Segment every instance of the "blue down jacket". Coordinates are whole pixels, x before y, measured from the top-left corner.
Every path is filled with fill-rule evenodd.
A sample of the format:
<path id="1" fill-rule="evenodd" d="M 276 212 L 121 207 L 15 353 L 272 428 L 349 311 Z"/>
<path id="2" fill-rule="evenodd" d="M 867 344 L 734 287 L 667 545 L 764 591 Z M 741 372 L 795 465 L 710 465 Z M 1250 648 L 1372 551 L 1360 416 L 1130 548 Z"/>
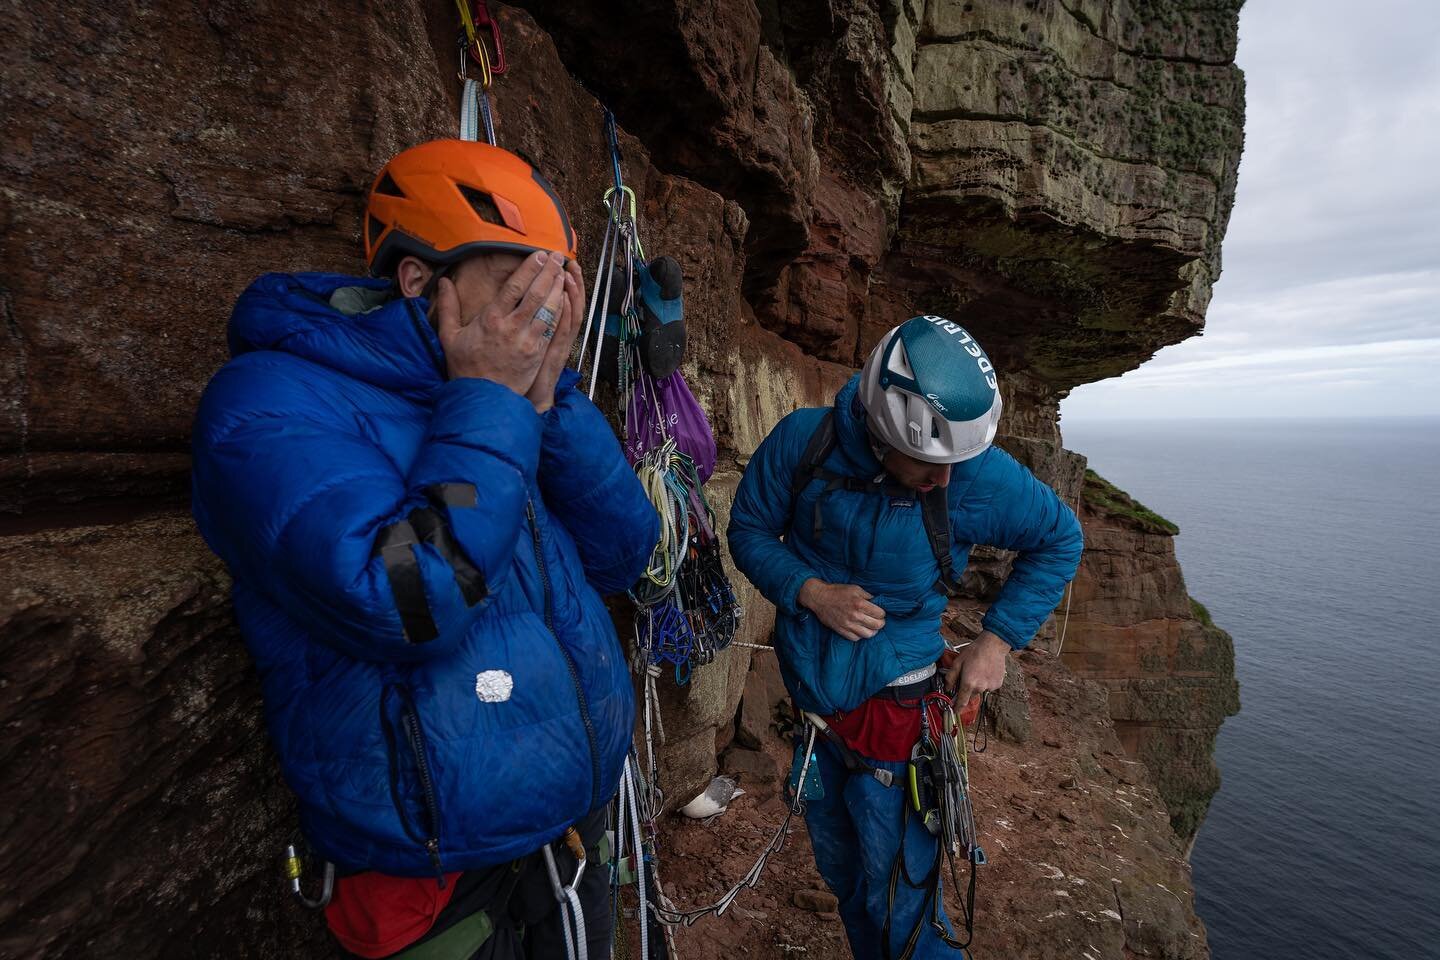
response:
<path id="1" fill-rule="evenodd" d="M 201 401 L 194 432 L 193 513 L 203 537 L 234 575 L 234 610 L 261 678 L 267 722 L 287 782 L 298 797 L 302 830 L 319 853 L 344 867 L 411 876 L 494 865 L 534 851 L 613 795 L 631 739 L 635 705 L 625 659 L 599 593 L 625 590 L 639 578 L 658 535 L 658 519 L 602 415 L 565 374 L 545 417 L 510 389 L 482 379 L 444 379 L 441 348 L 419 300 L 383 299 L 383 282 L 320 274 L 271 275 L 258 279 L 238 300 L 229 328 L 231 359 L 213 378 Z"/>
<path id="2" fill-rule="evenodd" d="M 800 708 L 824 714 L 852 709 L 900 675 L 936 661 L 943 648 L 938 625 L 947 601 L 934 587 L 940 571 L 927 540 L 918 499 L 839 489 L 823 493 L 824 483 L 813 479 L 801 493 L 791 526 L 792 482 L 810 438 L 826 411 L 815 408 L 796 411 L 780 422 L 756 451 L 737 491 L 728 532 L 731 552 L 737 566 L 778 609 L 775 643 L 785 681 Z M 984 627 L 1018 648 L 1025 646 L 1059 601 L 1082 553 L 1082 534 L 1074 513 L 1044 484 L 1002 450 L 993 447 L 980 456 L 955 465 L 948 490 L 953 562 L 957 577 L 975 543 L 1019 551 L 1008 580 L 984 618 Z M 812 576 L 827 582 L 860 585 L 886 613 L 886 626 L 873 637 L 854 643 L 832 632 L 796 601 L 801 585 Z M 869 448 L 857 395 L 858 375 L 840 390 L 834 405 L 837 446 L 823 466 L 836 474 L 870 480 L 884 472 Z M 811 519 L 816 501 L 821 499 L 822 533 L 817 543 Z"/>

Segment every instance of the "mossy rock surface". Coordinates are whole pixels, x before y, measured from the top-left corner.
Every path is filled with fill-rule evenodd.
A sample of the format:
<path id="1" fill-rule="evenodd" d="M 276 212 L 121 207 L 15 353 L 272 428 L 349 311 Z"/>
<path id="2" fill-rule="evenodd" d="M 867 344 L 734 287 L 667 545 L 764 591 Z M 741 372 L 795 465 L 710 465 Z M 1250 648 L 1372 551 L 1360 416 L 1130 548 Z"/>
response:
<path id="1" fill-rule="evenodd" d="M 1178 525 L 1151 510 L 1092 470 L 1087 469 L 1083 494 L 1086 505 L 1103 511 L 1112 516 L 1125 518 L 1147 532 L 1173 536 L 1179 533 Z M 1205 616 L 1208 621 L 1208 611 Z"/>

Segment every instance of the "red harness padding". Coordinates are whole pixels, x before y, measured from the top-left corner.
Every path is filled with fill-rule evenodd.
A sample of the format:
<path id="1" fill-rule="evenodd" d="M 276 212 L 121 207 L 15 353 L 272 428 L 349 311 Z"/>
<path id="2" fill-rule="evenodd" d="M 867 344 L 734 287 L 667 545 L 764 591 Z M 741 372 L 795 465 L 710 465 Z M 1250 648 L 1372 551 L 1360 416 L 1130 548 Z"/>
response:
<path id="1" fill-rule="evenodd" d="M 854 710 L 825 717 L 828 726 L 852 749 L 863 757 L 874 760 L 904 762 L 910 760 L 912 749 L 920 738 L 920 699 L 897 701 L 893 698 L 880 695 L 868 699 Z M 943 703 L 932 697 L 928 705 L 932 730 L 943 729 Z M 974 723 L 979 710 L 980 698 L 976 695 L 961 712 L 959 718 L 963 726 L 968 727 Z"/>
<path id="2" fill-rule="evenodd" d="M 428 932 L 453 895 L 459 872 L 445 874 L 445 884 L 442 889 L 433 878 L 401 878 L 370 871 L 337 878 L 331 901 L 325 911 L 328 926 L 343 948 L 361 957 L 370 958 L 386 957 L 414 943 Z"/>

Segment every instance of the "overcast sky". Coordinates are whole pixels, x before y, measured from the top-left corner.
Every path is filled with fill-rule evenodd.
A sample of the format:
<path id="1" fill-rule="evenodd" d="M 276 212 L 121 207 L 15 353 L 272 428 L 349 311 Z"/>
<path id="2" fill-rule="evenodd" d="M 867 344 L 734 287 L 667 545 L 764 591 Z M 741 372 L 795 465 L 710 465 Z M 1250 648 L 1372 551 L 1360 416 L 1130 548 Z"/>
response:
<path id="1" fill-rule="evenodd" d="M 1077 388 L 1061 408 L 1068 423 L 1127 417 L 1440 415 L 1440 5 L 1423 0 L 1377 0 L 1360 6 L 1349 0 L 1249 0 L 1241 14 L 1238 60 L 1247 79 L 1247 120 L 1236 205 L 1223 246 L 1224 263 L 1203 336 L 1165 349 L 1146 365 L 1121 377 Z"/>

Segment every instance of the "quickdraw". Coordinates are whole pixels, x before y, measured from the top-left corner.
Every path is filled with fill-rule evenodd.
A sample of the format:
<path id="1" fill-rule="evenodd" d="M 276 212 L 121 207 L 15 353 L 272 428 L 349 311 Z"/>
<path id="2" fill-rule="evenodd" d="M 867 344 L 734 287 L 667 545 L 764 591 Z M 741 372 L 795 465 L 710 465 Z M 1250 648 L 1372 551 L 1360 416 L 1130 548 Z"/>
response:
<path id="1" fill-rule="evenodd" d="M 492 145 L 497 144 L 489 93 L 494 77 L 508 70 L 498 24 L 492 17 L 484 0 L 456 0 L 462 27 L 458 40 L 460 50 L 458 78 L 462 81 L 461 108 L 459 135 L 461 140 L 475 141 L 479 139 L 482 127 L 486 141 Z M 479 32 L 479 28 L 487 28 L 495 49 L 493 60 Z M 479 68 L 479 78 L 470 76 L 468 65 L 472 60 Z"/>

